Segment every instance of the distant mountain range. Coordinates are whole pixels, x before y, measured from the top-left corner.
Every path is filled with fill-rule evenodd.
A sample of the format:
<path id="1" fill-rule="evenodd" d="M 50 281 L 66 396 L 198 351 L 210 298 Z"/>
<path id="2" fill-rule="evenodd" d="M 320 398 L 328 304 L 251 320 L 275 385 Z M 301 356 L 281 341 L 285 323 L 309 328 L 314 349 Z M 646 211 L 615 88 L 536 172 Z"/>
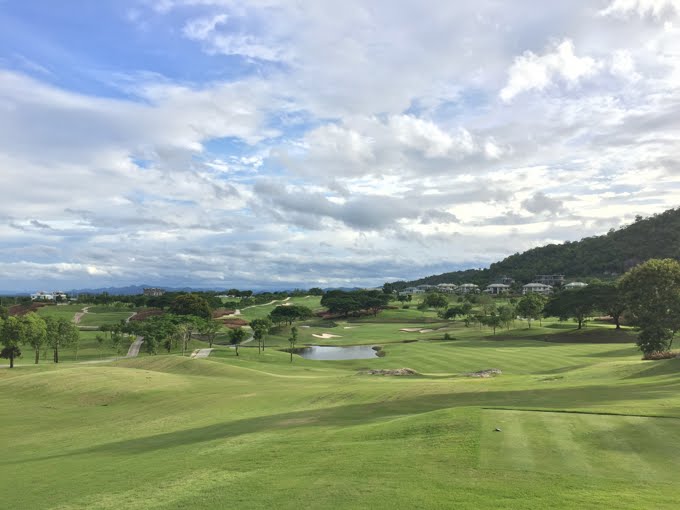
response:
<path id="1" fill-rule="evenodd" d="M 567 279 L 611 278 L 623 273 L 638 264 L 652 258 L 672 258 L 680 260 L 680 208 L 675 208 L 648 218 L 637 217 L 635 222 L 603 235 L 585 238 L 579 241 L 548 245 L 512 255 L 498 262 L 491 264 L 488 269 L 473 269 L 444 273 L 406 282 L 394 282 L 396 288 L 425 284 L 435 285 L 441 283 L 472 283 L 484 285 L 497 281 L 504 277 L 509 277 L 521 283 L 531 282 L 538 274 L 563 274 Z"/>

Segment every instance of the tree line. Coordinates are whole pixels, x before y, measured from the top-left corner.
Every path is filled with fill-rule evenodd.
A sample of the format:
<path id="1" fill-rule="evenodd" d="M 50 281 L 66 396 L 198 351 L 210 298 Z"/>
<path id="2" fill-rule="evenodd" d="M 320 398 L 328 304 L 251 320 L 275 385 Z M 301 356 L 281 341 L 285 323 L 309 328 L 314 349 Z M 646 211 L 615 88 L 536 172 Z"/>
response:
<path id="1" fill-rule="evenodd" d="M 39 364 L 41 351 L 43 352 L 43 357 L 47 357 L 47 351 L 51 350 L 54 363 L 59 363 L 59 352 L 62 347 L 76 346 L 76 354 L 79 341 L 79 332 L 77 326 L 72 322 L 62 318 L 42 317 L 32 312 L 22 316 L 8 316 L 6 309 L 1 309 L 0 314 L 0 342 L 2 346 L 0 353 L 0 358 L 9 360 L 10 368 L 14 368 L 14 360 L 22 356 L 22 345 L 34 349 L 34 363 Z"/>

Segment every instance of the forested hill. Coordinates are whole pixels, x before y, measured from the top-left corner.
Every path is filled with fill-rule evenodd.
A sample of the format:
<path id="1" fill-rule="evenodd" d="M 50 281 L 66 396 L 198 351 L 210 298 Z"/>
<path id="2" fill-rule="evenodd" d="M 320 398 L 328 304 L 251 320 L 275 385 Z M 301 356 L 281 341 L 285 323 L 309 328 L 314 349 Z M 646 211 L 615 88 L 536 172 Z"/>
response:
<path id="1" fill-rule="evenodd" d="M 633 224 L 610 231 L 604 235 L 586 238 L 576 242 L 566 242 L 562 244 L 552 244 L 512 255 L 501 261 L 494 263 L 487 269 L 458 271 L 435 275 L 409 282 L 396 282 L 395 287 L 400 288 L 413 285 L 448 283 L 458 284 L 467 282 L 485 285 L 504 276 L 508 276 L 521 283 L 531 282 L 537 274 L 563 274 L 568 278 L 605 277 L 614 274 L 620 274 L 640 263 L 652 258 L 672 258 L 680 260 L 680 207 L 646 218 L 638 217 Z"/>

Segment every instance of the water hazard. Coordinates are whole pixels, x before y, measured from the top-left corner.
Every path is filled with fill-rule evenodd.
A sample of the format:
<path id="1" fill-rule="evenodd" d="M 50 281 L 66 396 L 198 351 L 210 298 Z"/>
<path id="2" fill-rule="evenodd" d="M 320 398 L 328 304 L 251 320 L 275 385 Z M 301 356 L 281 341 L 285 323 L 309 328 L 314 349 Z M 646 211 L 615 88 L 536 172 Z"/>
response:
<path id="1" fill-rule="evenodd" d="M 366 359 L 378 357 L 377 352 L 372 346 L 309 346 L 300 350 L 299 355 L 306 359 L 321 360 L 338 360 L 361 359 Z"/>

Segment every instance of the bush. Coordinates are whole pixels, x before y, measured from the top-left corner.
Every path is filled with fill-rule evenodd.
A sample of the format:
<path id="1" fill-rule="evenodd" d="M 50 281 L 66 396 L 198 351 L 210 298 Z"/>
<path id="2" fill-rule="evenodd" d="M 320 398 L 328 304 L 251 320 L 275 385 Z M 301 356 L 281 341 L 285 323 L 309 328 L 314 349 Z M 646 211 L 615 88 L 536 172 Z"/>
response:
<path id="1" fill-rule="evenodd" d="M 648 325 L 643 327 L 638 337 L 637 344 L 645 356 L 655 353 L 664 352 L 668 350 L 669 344 L 673 336 L 672 332 L 667 329 L 657 325 Z"/>
<path id="2" fill-rule="evenodd" d="M 402 309 L 410 309 L 410 305 L 406 304 L 405 303 L 402 307 Z"/>
<path id="3" fill-rule="evenodd" d="M 645 360 L 657 360 L 672 359 L 680 356 L 680 351 L 659 351 L 657 352 L 651 352 L 644 355 L 643 358 Z"/>
<path id="4" fill-rule="evenodd" d="M 449 333 L 445 333 L 443 339 L 446 340 L 450 340 L 452 339 Z"/>

